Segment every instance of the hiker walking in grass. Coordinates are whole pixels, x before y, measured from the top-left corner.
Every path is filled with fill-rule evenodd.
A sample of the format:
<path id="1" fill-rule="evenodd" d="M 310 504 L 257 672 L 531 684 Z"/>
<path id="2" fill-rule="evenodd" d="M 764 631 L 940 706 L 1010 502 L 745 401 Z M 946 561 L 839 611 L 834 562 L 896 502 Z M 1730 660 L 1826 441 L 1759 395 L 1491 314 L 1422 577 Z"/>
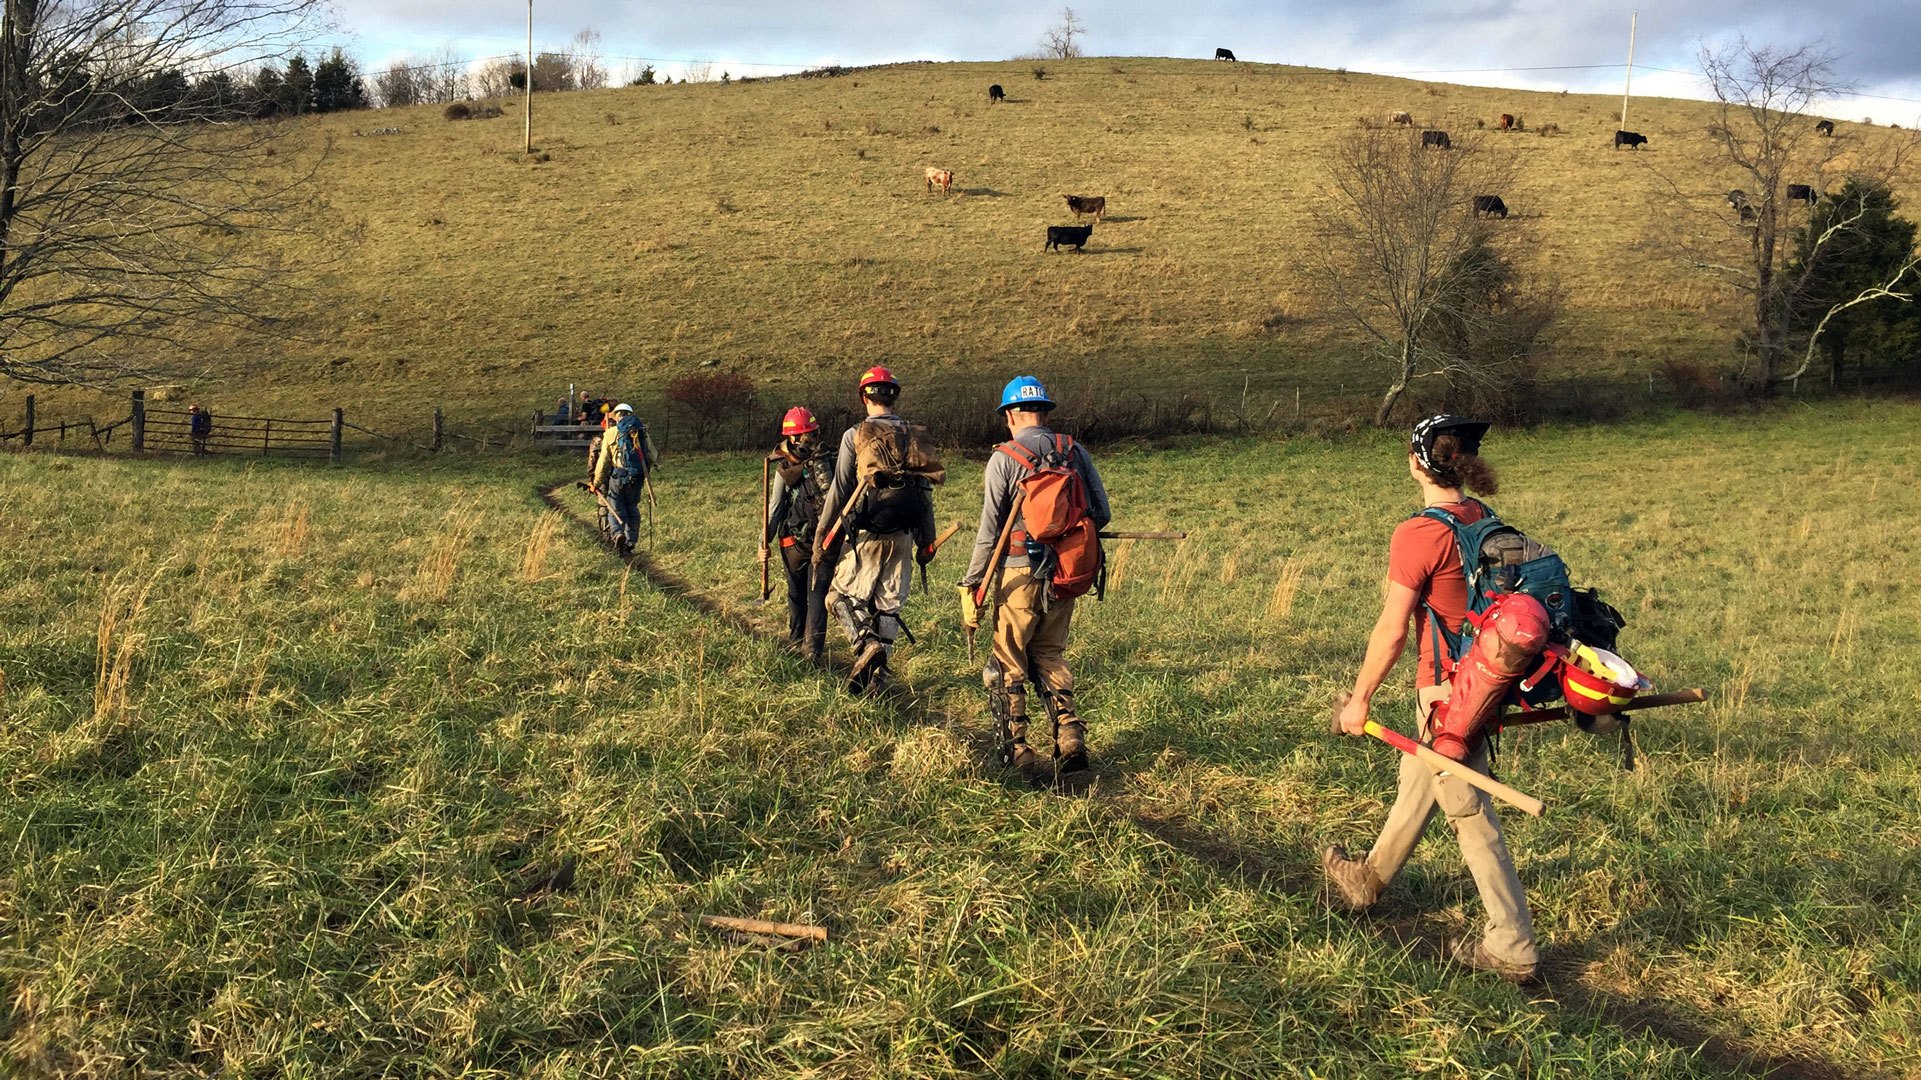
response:
<path id="1" fill-rule="evenodd" d="M 592 488 L 605 499 L 610 513 L 612 538 L 616 551 L 624 556 L 632 553 L 638 538 L 640 514 L 639 501 L 649 473 L 654 469 L 658 458 L 646 430 L 627 403 L 618 403 L 610 414 L 610 425 L 602 434 L 591 481 Z"/>
<path id="2" fill-rule="evenodd" d="M 206 455 L 209 451 L 208 445 L 212 431 L 212 415 L 196 404 L 189 404 L 189 429 L 192 452 L 197 455 Z"/>
<path id="3" fill-rule="evenodd" d="M 911 426 L 894 412 L 902 387 L 886 367 L 872 367 L 860 377 L 858 391 L 866 417 L 844 433 L 817 528 L 814 559 L 816 568 L 832 565 L 831 602 L 855 650 L 850 689 L 855 693 L 879 691 L 889 676 L 889 658 L 897 637 L 905 631 L 899 613 L 910 588 L 914 564 L 932 559 L 935 534 L 931 488 L 945 477 L 923 429 Z M 838 564 L 827 562 L 838 551 Z"/>
<path id="4" fill-rule="evenodd" d="M 816 658 L 824 648 L 824 588 L 819 594 L 823 615 L 810 621 L 811 555 L 820 513 L 832 475 L 832 463 L 827 457 L 818 434 L 818 420 L 804 407 L 790 408 L 781 421 L 782 441 L 768 459 L 772 469 L 764 527 L 760 542 L 760 557 L 764 564 L 770 557 L 770 548 L 777 548 L 787 583 L 789 641 Z M 816 628 L 817 637 L 809 637 L 809 625 Z"/>
<path id="5" fill-rule="evenodd" d="M 1398 525 L 1389 544 L 1387 594 L 1351 693 L 1339 712 L 1340 728 L 1349 735 L 1363 735 L 1373 697 L 1402 655 L 1411 620 L 1418 643 L 1416 726 L 1423 741 L 1434 738 L 1435 746 L 1448 755 L 1485 774 L 1489 762 L 1486 740 L 1475 731 L 1455 732 L 1445 705 L 1469 676 L 1453 677 L 1446 663 L 1471 609 L 1466 572 L 1451 520 L 1472 524 L 1492 513 L 1466 490 L 1492 496 L 1498 489 L 1494 470 L 1477 453 L 1488 423 L 1449 416 L 1424 419 L 1414 430 L 1407 465 L 1422 497 L 1424 510 Z M 1489 797 L 1456 777 L 1438 774 L 1415 756 L 1401 756 L 1398 795 L 1371 850 L 1355 858 L 1338 844 L 1322 851 L 1323 870 L 1339 898 L 1353 911 L 1371 907 L 1404 865 L 1437 809 L 1445 815 L 1486 909 L 1486 929 L 1480 940 L 1458 939 L 1448 949 L 1454 960 L 1522 983 L 1533 978 L 1539 958 L 1526 898 Z"/>
<path id="6" fill-rule="evenodd" d="M 1054 722 L 1054 763 L 1061 774 L 1086 770 L 1085 725 L 1074 705 L 1075 682 L 1063 656 L 1076 599 L 1095 586 L 1100 570 L 1098 531 L 1112 519 L 1108 498 L 1099 474 L 1085 448 L 1045 426 L 1055 405 L 1038 379 L 1025 375 L 1007 383 L 999 407 L 1011 438 L 997 447 L 985 470 L 983 507 L 972 558 L 959 586 L 963 625 L 970 634 L 978 626 L 984 606 L 993 620 L 992 655 L 983 674 L 999 731 L 1001 764 L 1028 772 L 1041 763 L 1028 741 L 1027 681 L 1035 681 Z"/>

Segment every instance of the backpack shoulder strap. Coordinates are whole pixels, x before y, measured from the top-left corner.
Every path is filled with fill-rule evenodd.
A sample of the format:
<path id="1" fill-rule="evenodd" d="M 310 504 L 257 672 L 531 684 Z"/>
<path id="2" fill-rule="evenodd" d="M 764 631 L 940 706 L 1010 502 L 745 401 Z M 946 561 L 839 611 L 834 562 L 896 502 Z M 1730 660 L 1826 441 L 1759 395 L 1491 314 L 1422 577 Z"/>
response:
<path id="1" fill-rule="evenodd" d="M 1022 444 L 1014 440 L 1009 440 L 996 447 L 997 451 L 1006 454 L 1030 470 L 1038 470 L 1040 462 L 1038 456 Z"/>

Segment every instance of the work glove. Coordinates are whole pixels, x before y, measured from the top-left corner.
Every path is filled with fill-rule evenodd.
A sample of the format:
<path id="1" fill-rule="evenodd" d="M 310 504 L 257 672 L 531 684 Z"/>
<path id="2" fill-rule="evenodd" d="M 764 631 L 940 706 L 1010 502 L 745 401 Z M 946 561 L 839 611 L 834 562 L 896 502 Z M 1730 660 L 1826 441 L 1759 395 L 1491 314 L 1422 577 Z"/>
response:
<path id="1" fill-rule="evenodd" d="M 931 543 L 917 549 L 915 557 L 918 565 L 925 568 L 936 556 L 937 550 Z"/>
<path id="2" fill-rule="evenodd" d="M 978 605 L 975 600 L 974 591 L 970 586 L 963 584 L 957 586 L 961 615 L 962 626 L 970 633 L 978 629 L 980 622 L 980 614 Z"/>

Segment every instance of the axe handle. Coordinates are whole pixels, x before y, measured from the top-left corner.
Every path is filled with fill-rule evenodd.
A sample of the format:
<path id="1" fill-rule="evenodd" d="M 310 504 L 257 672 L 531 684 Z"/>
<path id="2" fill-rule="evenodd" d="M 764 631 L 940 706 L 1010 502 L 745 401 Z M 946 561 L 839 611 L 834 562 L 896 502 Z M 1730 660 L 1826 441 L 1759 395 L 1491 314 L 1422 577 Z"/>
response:
<path id="1" fill-rule="evenodd" d="M 962 528 L 962 522 L 956 521 L 940 534 L 933 543 L 932 548 L 936 552 Z"/>
<path id="2" fill-rule="evenodd" d="M 1637 697 L 1628 705 L 1616 711 L 1624 715 L 1630 715 L 1643 709 L 1695 703 L 1705 701 L 1705 693 L 1699 687 L 1675 692 Z M 1546 709 L 1513 713 L 1503 717 L 1498 725 L 1503 728 L 1530 725 L 1567 719 L 1572 715 L 1566 705 Z"/>
<path id="3" fill-rule="evenodd" d="M 1145 531 L 1106 530 L 1098 532 L 1098 536 L 1103 539 L 1164 540 L 1184 540 L 1187 536 L 1186 531 Z"/>
<path id="4" fill-rule="evenodd" d="M 1456 761 L 1409 737 L 1370 719 L 1365 726 L 1366 733 L 1420 760 L 1438 772 L 1444 772 L 1533 816 L 1541 817 L 1546 809 L 1542 802 L 1480 772 L 1462 762 Z"/>

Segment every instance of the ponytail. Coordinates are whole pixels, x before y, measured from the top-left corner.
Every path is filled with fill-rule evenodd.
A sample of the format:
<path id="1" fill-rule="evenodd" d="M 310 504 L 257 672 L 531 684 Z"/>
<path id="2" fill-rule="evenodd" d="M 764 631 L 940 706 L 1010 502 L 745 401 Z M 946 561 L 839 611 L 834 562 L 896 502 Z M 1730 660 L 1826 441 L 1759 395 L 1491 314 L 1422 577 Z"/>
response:
<path id="1" fill-rule="evenodd" d="M 1460 438 L 1451 434 L 1441 434 L 1434 438 L 1433 447 L 1427 456 L 1430 464 L 1422 467 L 1431 480 L 1440 487 L 1460 487 L 1481 495 L 1494 495 L 1498 493 L 1498 481 L 1494 468 L 1477 454 L 1463 451 Z"/>

